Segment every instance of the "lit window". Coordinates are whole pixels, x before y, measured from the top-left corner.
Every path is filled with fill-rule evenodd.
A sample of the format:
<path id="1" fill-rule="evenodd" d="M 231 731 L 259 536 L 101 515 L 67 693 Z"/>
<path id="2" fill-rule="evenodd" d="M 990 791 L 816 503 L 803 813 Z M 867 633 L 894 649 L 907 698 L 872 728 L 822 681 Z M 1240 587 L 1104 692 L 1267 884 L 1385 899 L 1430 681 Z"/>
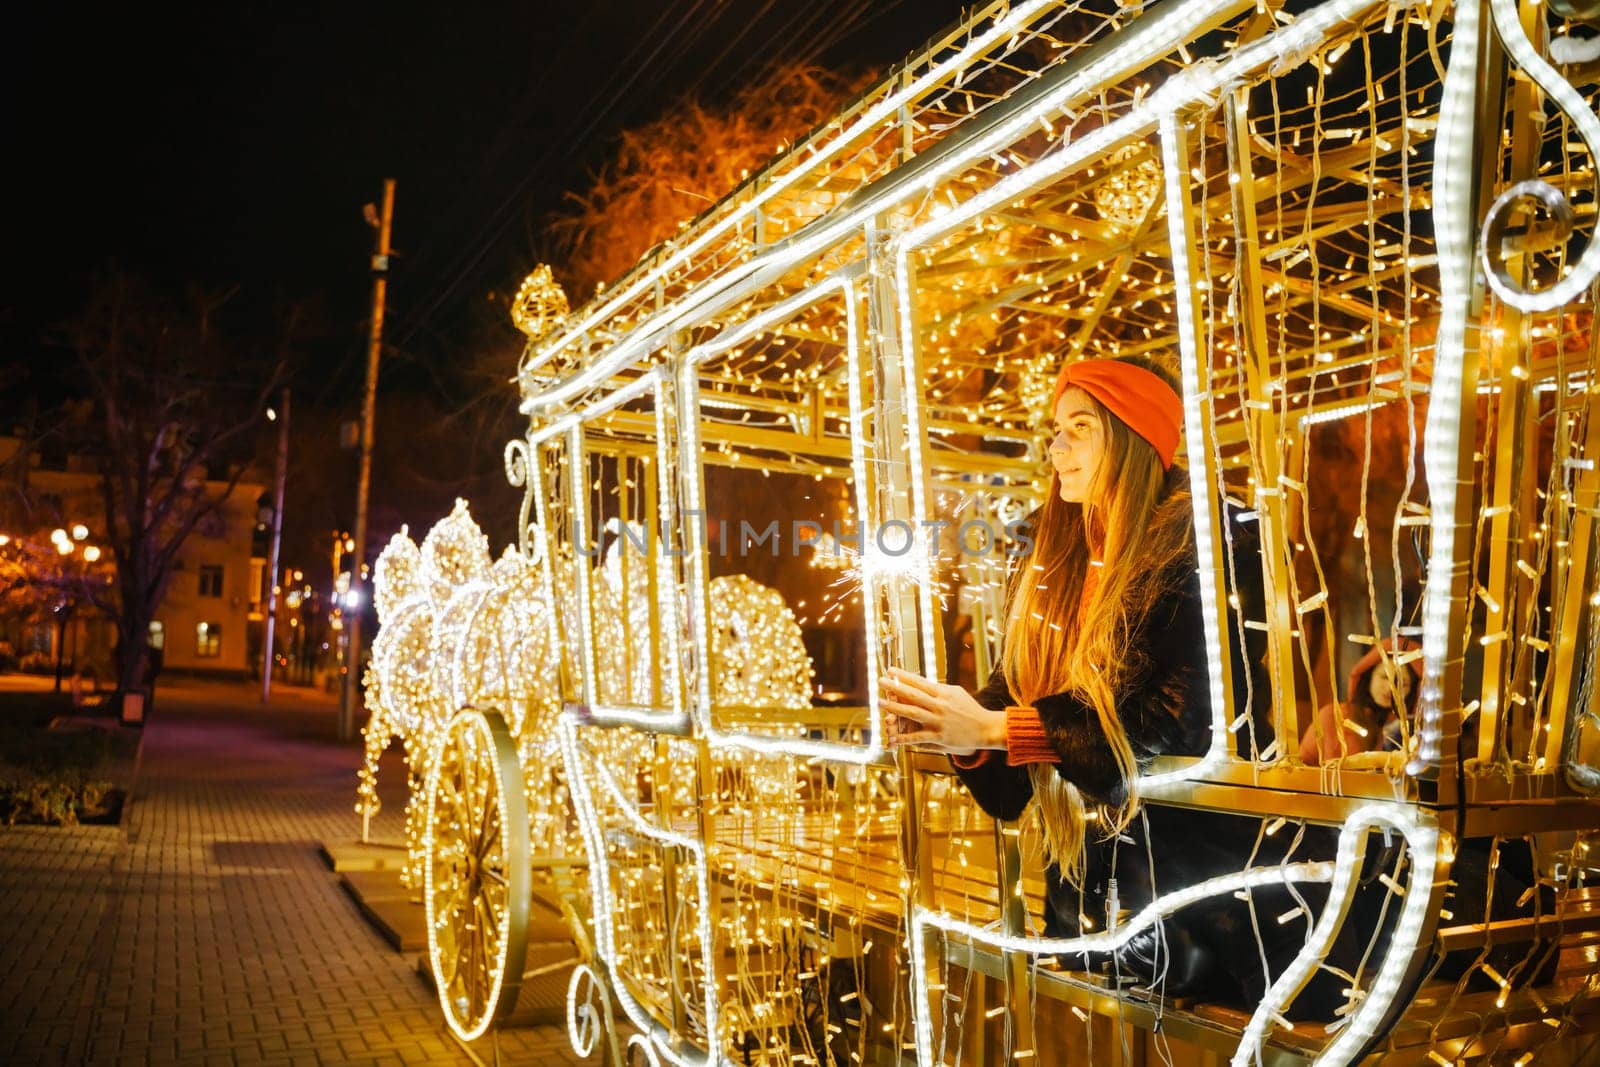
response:
<path id="1" fill-rule="evenodd" d="M 198 622 L 196 629 L 196 658 L 211 658 L 220 657 L 221 647 L 221 624 L 216 622 Z"/>
<path id="2" fill-rule="evenodd" d="M 223 566 L 201 566 L 198 571 L 198 596 L 208 598 L 218 598 L 222 597 L 223 581 Z"/>

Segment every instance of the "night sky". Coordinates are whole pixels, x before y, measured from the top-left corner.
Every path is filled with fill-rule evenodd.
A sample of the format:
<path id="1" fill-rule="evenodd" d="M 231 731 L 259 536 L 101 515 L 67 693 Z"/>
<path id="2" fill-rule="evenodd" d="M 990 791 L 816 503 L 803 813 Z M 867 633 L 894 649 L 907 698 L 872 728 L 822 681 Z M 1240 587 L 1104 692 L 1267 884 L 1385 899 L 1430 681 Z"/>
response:
<path id="1" fill-rule="evenodd" d="M 960 4 L 894 0 L 605 0 L 584 4 L 209 5 L 184 12 L 151 5 L 117 5 L 97 12 L 57 5 L 11 42 L 27 56 L 8 66 L 12 194 L 5 262 L 4 321 L 10 350 L 34 326 L 73 309 L 91 272 L 111 264 L 178 284 L 239 285 L 246 301 L 322 297 L 329 315 L 359 333 L 369 287 L 364 265 L 373 238 L 360 213 L 388 175 L 398 179 L 391 340 L 425 334 L 464 292 L 515 284 L 530 250 L 528 232 L 602 161 L 618 130 L 656 117 L 666 102 L 691 89 L 711 102 L 763 75 L 770 62 L 801 57 L 858 70 L 888 65 L 960 16 Z"/>
<path id="2" fill-rule="evenodd" d="M 336 448 L 337 422 L 359 414 L 373 234 L 361 215 L 387 175 L 398 179 L 395 244 L 374 474 L 372 535 L 378 545 L 403 520 L 424 531 L 459 494 L 515 506 L 498 461 L 514 387 L 493 382 L 475 388 L 505 393 L 498 414 L 481 418 L 450 397 L 478 437 L 452 459 L 435 443 L 411 447 L 385 426 L 437 422 L 453 369 L 469 362 L 482 338 L 461 327 L 490 289 L 513 288 L 538 260 L 538 227 L 608 156 L 621 130 L 656 118 L 687 92 L 712 105 L 797 59 L 849 72 L 882 71 L 958 19 L 963 5 L 945 0 L 604 0 L 586 4 L 224 4 L 37 7 L 27 30 L 14 29 L 4 69 L 9 155 L 0 319 L 2 418 L 72 387 L 69 361 L 51 345 L 52 330 L 81 306 L 92 278 L 115 269 L 175 290 L 237 291 L 226 308 L 236 328 L 271 333 L 276 310 L 291 302 L 312 310 L 295 368 L 295 469 L 304 474 L 287 515 L 290 562 L 353 517 L 354 461 Z"/>

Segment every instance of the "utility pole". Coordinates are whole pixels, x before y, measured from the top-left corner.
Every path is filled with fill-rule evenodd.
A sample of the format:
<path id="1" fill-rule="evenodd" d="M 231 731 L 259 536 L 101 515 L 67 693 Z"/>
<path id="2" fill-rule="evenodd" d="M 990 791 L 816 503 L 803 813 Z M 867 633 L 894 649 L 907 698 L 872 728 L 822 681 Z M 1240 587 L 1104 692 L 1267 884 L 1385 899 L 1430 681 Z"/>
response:
<path id="1" fill-rule="evenodd" d="M 290 406 L 290 389 L 284 386 L 278 411 L 279 429 L 273 511 L 273 523 L 267 571 L 268 583 L 268 595 L 265 631 L 261 702 L 267 703 L 270 697 L 274 660 L 274 644 L 276 613 L 278 606 L 280 553 L 288 453 Z"/>
<path id="2" fill-rule="evenodd" d="M 381 211 L 375 219 L 371 204 L 366 209 L 367 220 L 377 228 L 377 246 L 371 261 L 373 292 L 361 434 L 356 521 L 346 608 L 354 608 L 345 613 L 347 638 L 344 682 L 338 722 L 339 740 L 351 740 L 354 735 L 354 721 L 360 681 L 358 674 L 361 652 L 361 619 L 364 606 L 362 575 L 365 548 L 376 385 L 379 367 L 395 188 L 394 179 L 385 179 Z"/>

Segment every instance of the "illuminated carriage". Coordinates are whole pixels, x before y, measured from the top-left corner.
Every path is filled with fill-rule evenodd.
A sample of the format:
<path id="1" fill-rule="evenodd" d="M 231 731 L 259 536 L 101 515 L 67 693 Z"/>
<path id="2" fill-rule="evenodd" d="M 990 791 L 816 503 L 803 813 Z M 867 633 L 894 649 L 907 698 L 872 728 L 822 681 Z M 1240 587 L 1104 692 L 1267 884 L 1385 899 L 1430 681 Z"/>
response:
<path id="1" fill-rule="evenodd" d="M 478 738 L 437 759 L 466 813 L 428 845 L 452 856 L 451 908 L 431 911 L 441 981 L 471 973 L 476 1027 L 509 1009 L 527 907 L 519 805 L 563 788 L 585 872 L 563 890 L 589 960 L 574 973 L 569 1020 L 582 1047 L 602 1016 L 649 1062 L 1015 1062 L 1172 1040 L 1246 1061 L 1385 1054 L 1401 1062 L 1577 1056 L 1594 1024 L 1588 837 L 1595 825 L 1600 458 L 1600 369 L 1591 322 L 1596 121 L 1592 100 L 1539 57 L 1558 24 L 1506 0 L 1456 10 L 1342 0 L 1315 5 L 1174 1 L 1148 10 L 1045 2 L 989 5 L 737 190 L 527 350 L 518 374 L 531 430 L 508 448 L 508 472 L 526 494 L 520 557 L 542 589 L 538 669 L 549 672 L 546 762 L 521 766 L 491 710 L 466 710 L 449 730 Z M 1160 761 L 1139 784 L 1144 800 L 1255 819 L 1264 838 L 1301 822 L 1339 828 L 1338 857 L 1243 868 L 1165 898 L 1089 943 L 1042 940 L 1031 825 L 998 825 L 978 812 L 942 759 L 885 750 L 873 692 L 890 664 L 974 684 L 995 655 L 1005 560 L 994 534 L 1030 511 L 1047 485 L 1038 417 L 1062 358 L 1131 352 L 1165 356 L 1181 369 L 1216 718 L 1209 755 Z M 1064 952 L 1128 935 L 1202 897 L 1288 883 L 1325 885 L 1329 903 L 1278 917 L 1305 936 L 1302 956 L 1247 1008 L 1168 1000 L 1066 967 Z M 1266 632 L 1275 739 L 1251 738 L 1229 696 L 1225 536 L 1214 501 L 1241 505 L 1262 533 Z M 1420 664 L 1420 703 L 1396 721 L 1397 747 L 1307 767 L 1297 753 L 1351 661 L 1376 646 L 1389 677 Z M 1539 882 L 1511 906 L 1466 897 L 1451 880 L 1467 838 L 1496 864 L 1503 842 L 1529 842 Z M 1336 1019 L 1290 1026 L 1287 1006 L 1339 934 L 1371 944 Z M 1357 884 L 1378 880 L 1390 918 L 1382 932 L 1340 929 Z M 1399 842 L 1384 870 L 1361 870 L 1371 833 Z"/>

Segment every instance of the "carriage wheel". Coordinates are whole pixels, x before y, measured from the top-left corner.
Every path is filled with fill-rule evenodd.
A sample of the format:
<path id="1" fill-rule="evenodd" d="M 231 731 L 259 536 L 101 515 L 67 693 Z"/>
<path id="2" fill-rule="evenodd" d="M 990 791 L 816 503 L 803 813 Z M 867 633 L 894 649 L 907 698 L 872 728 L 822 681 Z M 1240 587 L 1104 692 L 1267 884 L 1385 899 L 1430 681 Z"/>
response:
<path id="1" fill-rule="evenodd" d="M 523 780 L 510 730 L 498 711 L 465 709 L 448 724 L 428 778 L 424 897 L 431 968 L 448 1023 L 464 1040 L 474 1040 L 515 1005 L 522 980 L 530 902 L 529 826 Z"/>

